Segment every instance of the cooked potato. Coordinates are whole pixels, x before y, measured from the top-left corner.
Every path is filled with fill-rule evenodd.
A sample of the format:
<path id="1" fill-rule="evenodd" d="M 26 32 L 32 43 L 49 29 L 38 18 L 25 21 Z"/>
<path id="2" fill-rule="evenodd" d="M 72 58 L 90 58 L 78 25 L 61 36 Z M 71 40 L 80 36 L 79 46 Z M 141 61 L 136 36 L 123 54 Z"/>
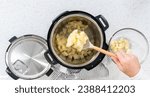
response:
<path id="1" fill-rule="evenodd" d="M 68 37 L 71 33 L 73 31 L 76 29 L 80 31 L 83 31 L 89 26 L 84 24 L 83 25 L 82 21 L 72 21 L 70 22 L 69 22 L 65 25 L 64 26 L 60 32 L 56 34 L 55 41 L 56 48 L 58 52 L 56 53 L 63 59 L 67 59 L 64 61 L 66 61 L 76 64 L 83 63 L 87 61 L 87 59 L 89 60 L 91 57 L 92 59 L 92 57 L 95 52 L 95 51 L 91 49 L 81 50 L 83 51 L 76 49 L 76 48 L 72 46 L 68 46 L 68 47 L 66 46 Z M 94 39 L 90 39 L 93 41 L 94 43 Z M 88 58 L 85 57 L 89 56 L 89 58 Z"/>
<path id="2" fill-rule="evenodd" d="M 80 52 L 83 50 L 84 44 L 85 46 L 87 39 L 88 41 L 88 37 L 84 31 L 80 31 L 76 29 L 75 30 L 74 29 L 72 33 L 71 31 L 71 33 L 68 37 L 66 45 L 66 47 L 71 47 L 71 46 L 76 49 Z"/>
<path id="3" fill-rule="evenodd" d="M 111 41 L 110 45 L 110 49 L 114 52 L 121 51 L 119 50 L 124 50 L 126 53 L 130 48 L 129 41 L 127 39 L 123 38 L 121 38 Z"/>

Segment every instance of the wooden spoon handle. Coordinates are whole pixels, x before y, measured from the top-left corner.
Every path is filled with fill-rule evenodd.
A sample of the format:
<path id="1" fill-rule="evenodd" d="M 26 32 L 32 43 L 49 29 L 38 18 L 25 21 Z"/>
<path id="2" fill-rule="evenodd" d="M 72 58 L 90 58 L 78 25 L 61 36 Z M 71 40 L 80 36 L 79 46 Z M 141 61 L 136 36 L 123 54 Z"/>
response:
<path id="1" fill-rule="evenodd" d="M 111 57 L 113 57 L 117 58 L 117 56 L 113 53 L 103 49 L 96 46 L 93 46 L 92 48 L 98 51 Z"/>

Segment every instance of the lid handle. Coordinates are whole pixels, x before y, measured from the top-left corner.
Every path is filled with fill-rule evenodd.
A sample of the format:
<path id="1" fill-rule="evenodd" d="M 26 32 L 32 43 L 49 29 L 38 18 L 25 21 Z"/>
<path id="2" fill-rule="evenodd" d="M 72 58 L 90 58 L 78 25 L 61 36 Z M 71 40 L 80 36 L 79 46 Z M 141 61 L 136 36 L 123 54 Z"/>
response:
<path id="1" fill-rule="evenodd" d="M 15 36 L 14 36 L 10 39 L 9 40 L 10 44 L 11 43 L 18 38 Z"/>
<path id="2" fill-rule="evenodd" d="M 48 76 L 50 76 L 52 74 L 53 70 L 51 69 L 45 74 Z"/>
<path id="3" fill-rule="evenodd" d="M 15 73 L 14 75 L 8 67 L 6 69 L 7 74 L 15 80 L 19 79 L 20 78 L 15 75 Z"/>
<path id="4" fill-rule="evenodd" d="M 57 64 L 57 62 L 53 59 L 52 58 L 50 54 L 49 55 L 49 51 L 46 51 L 44 54 L 45 57 L 48 62 L 53 65 Z"/>

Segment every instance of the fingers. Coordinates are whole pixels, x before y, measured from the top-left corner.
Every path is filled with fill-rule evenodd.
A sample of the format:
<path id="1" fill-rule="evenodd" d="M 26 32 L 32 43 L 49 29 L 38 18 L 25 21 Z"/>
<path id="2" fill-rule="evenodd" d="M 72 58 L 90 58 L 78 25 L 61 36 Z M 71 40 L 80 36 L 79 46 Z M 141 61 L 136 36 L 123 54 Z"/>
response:
<path id="1" fill-rule="evenodd" d="M 126 56 L 127 56 L 125 52 L 124 51 L 120 51 L 116 53 L 117 57 L 118 58 L 112 57 L 113 60 L 116 64 L 118 68 L 122 71 L 123 71 L 123 68 L 122 61 L 124 64 L 125 60 Z"/>
<path id="2" fill-rule="evenodd" d="M 120 70 L 121 71 L 125 73 L 126 74 L 131 77 L 135 75 L 136 73 L 137 75 L 137 73 L 140 68 L 139 62 L 137 57 L 131 53 L 125 53 L 124 51 L 120 51 L 116 53 L 117 57 L 111 57 L 114 62 L 115 62 L 117 66 Z"/>
<path id="3" fill-rule="evenodd" d="M 118 58 L 119 62 L 120 61 L 124 60 L 126 56 L 125 52 L 121 51 L 119 52 L 116 53 L 116 54 Z"/>
<path id="4" fill-rule="evenodd" d="M 118 68 L 122 71 L 123 70 L 122 66 L 119 61 L 116 57 L 111 57 L 116 64 Z"/>
<path id="5" fill-rule="evenodd" d="M 117 58 L 113 57 L 111 57 L 115 63 L 120 64 L 119 60 Z"/>

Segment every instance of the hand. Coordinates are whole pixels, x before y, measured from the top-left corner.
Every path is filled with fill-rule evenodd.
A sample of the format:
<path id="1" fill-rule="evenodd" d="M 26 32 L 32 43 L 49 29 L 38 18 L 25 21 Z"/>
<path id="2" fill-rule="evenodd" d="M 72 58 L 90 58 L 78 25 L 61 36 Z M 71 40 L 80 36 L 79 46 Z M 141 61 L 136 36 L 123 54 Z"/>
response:
<path id="1" fill-rule="evenodd" d="M 117 57 L 118 58 L 112 57 L 113 60 L 116 64 L 119 69 L 124 73 L 130 77 L 132 77 L 136 75 L 139 71 L 140 69 L 140 65 L 138 59 L 135 55 L 131 54 L 126 54 L 125 52 L 121 51 L 120 51 L 116 53 Z"/>

